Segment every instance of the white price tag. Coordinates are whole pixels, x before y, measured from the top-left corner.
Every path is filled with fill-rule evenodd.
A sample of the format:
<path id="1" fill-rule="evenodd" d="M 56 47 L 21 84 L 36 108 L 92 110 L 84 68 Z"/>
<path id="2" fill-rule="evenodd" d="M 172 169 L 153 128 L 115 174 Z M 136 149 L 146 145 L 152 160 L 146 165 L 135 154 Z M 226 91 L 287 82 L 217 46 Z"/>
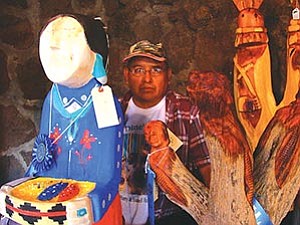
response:
<path id="1" fill-rule="evenodd" d="M 111 88 L 109 86 L 105 85 L 105 86 L 93 88 L 91 92 L 92 96 L 94 109 L 98 127 L 98 129 L 112 126 L 117 125 L 119 124 L 119 120 L 116 109 L 112 92 Z"/>
<path id="2" fill-rule="evenodd" d="M 183 144 L 181 140 L 169 129 L 167 129 L 169 137 L 170 143 L 169 142 L 169 147 L 170 147 L 176 152 L 182 145 Z"/>
<path id="3" fill-rule="evenodd" d="M 296 8 L 292 11 L 292 18 L 295 20 L 299 20 L 299 16 L 300 12 L 299 14 L 299 10 L 300 9 Z"/>

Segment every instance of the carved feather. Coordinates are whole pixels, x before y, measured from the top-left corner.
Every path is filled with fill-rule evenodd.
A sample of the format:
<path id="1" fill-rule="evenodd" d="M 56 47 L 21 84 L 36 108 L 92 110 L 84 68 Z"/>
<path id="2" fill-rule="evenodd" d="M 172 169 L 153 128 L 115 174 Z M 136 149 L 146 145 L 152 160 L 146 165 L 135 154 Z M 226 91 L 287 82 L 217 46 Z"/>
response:
<path id="1" fill-rule="evenodd" d="M 168 198 L 173 202 L 189 213 L 195 220 L 198 224 L 202 224 L 203 216 L 208 214 L 208 200 L 209 196 L 208 192 L 208 188 L 194 177 L 188 169 L 187 169 L 173 150 L 169 149 L 166 156 L 161 155 L 156 153 L 150 155 L 149 159 L 151 167 L 156 175 L 156 180 L 160 188 L 166 193 Z M 161 160 L 161 157 L 165 157 L 164 163 L 156 163 Z M 163 166 L 167 164 L 169 166 Z"/>
<path id="2" fill-rule="evenodd" d="M 286 183 L 290 176 L 294 176 L 294 168 L 296 165 L 297 158 L 299 157 L 300 151 L 299 137 L 300 135 L 300 101 L 297 99 L 296 101 L 292 102 L 289 106 L 285 107 L 280 110 L 275 114 L 274 119 L 277 123 L 281 123 L 284 128 L 285 132 L 282 134 L 283 138 L 276 153 L 275 162 L 275 174 L 277 183 L 280 188 Z"/>
<path id="3" fill-rule="evenodd" d="M 299 144 L 298 143 L 300 133 L 299 132 L 300 128 L 299 127 L 287 132 L 278 151 L 277 152 L 275 160 L 275 174 L 277 183 L 280 188 L 284 185 L 289 176 L 291 171 L 293 171 L 292 167 L 295 166 L 295 162 L 297 153 L 296 148 Z"/>
<path id="4" fill-rule="evenodd" d="M 157 176 L 156 175 L 156 180 L 158 184 L 164 192 L 168 194 L 172 200 L 181 206 L 187 207 L 187 200 L 183 193 L 184 192 L 180 186 L 171 179 L 172 175 L 171 175 L 174 169 L 174 162 L 176 157 L 174 151 L 169 148 L 166 149 L 162 151 L 155 151 L 150 155 L 149 160 L 151 167 Z"/>
<path id="5" fill-rule="evenodd" d="M 234 4 L 235 4 L 239 11 L 241 11 L 245 9 L 250 8 L 258 9 L 262 3 L 264 1 L 262 0 L 233 0 Z"/>

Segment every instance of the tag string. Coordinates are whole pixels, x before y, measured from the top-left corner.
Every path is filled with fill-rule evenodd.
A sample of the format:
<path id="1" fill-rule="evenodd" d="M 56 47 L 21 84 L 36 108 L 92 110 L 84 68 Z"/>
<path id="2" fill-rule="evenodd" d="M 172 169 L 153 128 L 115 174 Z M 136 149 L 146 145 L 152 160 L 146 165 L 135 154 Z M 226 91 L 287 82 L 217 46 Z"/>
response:
<path id="1" fill-rule="evenodd" d="M 168 149 L 169 147 L 170 146 L 165 146 L 167 147 L 160 148 L 153 152 L 148 154 L 147 156 L 145 168 L 145 172 L 147 173 L 147 169 L 149 165 L 150 168 L 149 164 L 149 161 L 148 161 L 151 155 L 153 155 L 164 150 Z M 160 162 L 156 163 L 156 165 L 157 167 L 166 156 L 167 155 L 167 151 L 166 151 L 159 161 Z"/>

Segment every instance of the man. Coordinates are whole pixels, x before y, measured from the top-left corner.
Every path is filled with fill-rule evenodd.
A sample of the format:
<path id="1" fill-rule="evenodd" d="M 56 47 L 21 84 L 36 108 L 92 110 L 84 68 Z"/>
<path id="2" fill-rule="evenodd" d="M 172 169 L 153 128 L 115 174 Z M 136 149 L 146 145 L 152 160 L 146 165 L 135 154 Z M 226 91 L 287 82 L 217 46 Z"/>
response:
<path id="1" fill-rule="evenodd" d="M 188 98 L 169 90 L 169 85 L 172 75 L 172 71 L 168 64 L 166 55 L 161 44 L 154 44 L 148 41 L 144 40 L 133 45 L 130 49 L 129 54 L 123 59 L 124 67 L 123 72 L 125 83 L 128 85 L 129 91 L 121 101 L 125 115 L 124 145 L 123 154 L 123 172 L 124 182 L 121 186 L 120 190 L 121 194 L 123 215 L 126 225 L 140 225 L 147 224 L 148 216 L 148 205 L 146 175 L 144 171 L 144 167 L 146 156 L 149 150 L 144 139 L 143 128 L 146 123 L 152 120 L 160 120 L 167 124 L 169 130 L 174 133 L 176 137 L 180 139 L 183 144 L 176 152 L 184 164 L 190 169 L 193 174 L 208 186 L 210 181 L 210 161 L 201 126 L 199 119 L 199 110 L 196 106 L 191 104 Z M 183 224 L 185 225 L 196 224 L 191 217 L 177 206 L 170 202 L 160 190 L 155 203 L 155 224 L 160 225 L 170 225 Z"/>

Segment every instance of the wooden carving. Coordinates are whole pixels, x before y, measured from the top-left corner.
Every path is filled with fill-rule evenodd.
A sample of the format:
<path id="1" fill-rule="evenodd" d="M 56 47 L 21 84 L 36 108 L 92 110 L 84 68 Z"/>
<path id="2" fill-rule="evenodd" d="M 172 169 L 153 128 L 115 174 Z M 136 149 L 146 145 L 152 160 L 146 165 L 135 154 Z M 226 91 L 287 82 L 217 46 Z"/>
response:
<path id="1" fill-rule="evenodd" d="M 300 91 L 297 95 L 297 99 L 288 105 L 278 110 L 267 126 L 261 137 L 252 162 L 252 151 L 247 142 L 245 133 L 238 121 L 235 113 L 231 88 L 227 79 L 224 75 L 213 72 L 206 72 L 192 71 L 189 75 L 189 81 L 187 87 L 187 91 L 191 99 L 199 106 L 201 111 L 200 116 L 211 159 L 211 181 L 209 190 L 192 175 L 183 165 L 173 151 L 167 147 L 168 141 L 163 145 L 156 145 L 147 138 L 146 139 L 152 147 L 149 162 L 155 172 L 159 186 L 167 193 L 167 197 L 191 214 L 199 224 L 217 225 L 222 224 L 246 224 L 250 225 L 261 224 L 256 220 L 254 208 L 252 206 L 252 198 L 254 194 L 274 225 L 279 225 L 290 209 L 297 194 L 300 184 L 300 138 Z M 159 129 L 155 121 L 145 125 L 145 132 L 146 136 Z M 166 129 L 162 124 L 161 129 Z"/>
<path id="2" fill-rule="evenodd" d="M 300 133 L 300 93 L 297 94 L 297 99 L 288 105 L 278 110 L 268 125 L 259 142 L 254 155 L 255 159 L 254 168 L 255 189 L 258 197 L 258 200 L 267 211 L 271 218 L 274 224 L 279 224 L 290 209 L 296 196 L 300 186 L 300 166 L 300 141 L 299 137 Z"/>
<path id="3" fill-rule="evenodd" d="M 300 76 L 299 70 L 300 66 L 300 44 L 300 23 L 298 18 L 299 8 L 298 0 L 291 0 L 291 3 L 294 8 L 288 29 L 287 48 L 287 76 L 285 89 L 283 97 L 280 103 L 276 104 L 272 89 L 270 56 L 269 52 L 267 31 L 264 25 L 264 20 L 263 16 L 258 10 L 263 1 L 261 0 L 232 0 L 240 12 L 237 19 L 238 27 L 236 30 L 236 41 L 235 39 L 236 54 L 234 58 L 234 95 L 237 114 L 245 130 L 253 151 L 257 145 L 260 137 L 268 123 L 275 113 L 277 109 L 287 105 L 296 99 L 295 97 L 297 93 Z"/>
<path id="4" fill-rule="evenodd" d="M 264 25 L 264 20 L 263 15 L 257 10 L 262 2 L 263 1 L 249 0 L 234 0 L 234 2 L 240 12 L 237 20 L 238 26 L 236 30 L 236 35 L 235 46 L 237 50 L 234 59 L 234 96 L 238 117 L 246 131 L 246 132 L 253 151 L 254 150 L 260 137 L 266 126 L 274 114 L 276 109 L 276 104 L 272 89 L 271 76 L 270 55 L 269 51 L 267 31 Z"/>
<path id="5" fill-rule="evenodd" d="M 149 160 L 151 167 L 156 174 L 157 181 L 159 185 L 168 195 L 169 199 L 176 203 L 192 215 L 199 224 L 255 224 L 255 220 L 252 205 L 252 200 L 254 187 L 252 173 L 252 152 L 245 138 L 245 134 L 235 115 L 233 100 L 228 80 L 225 76 L 217 73 L 202 73 L 193 70 L 190 74 L 189 84 L 187 88 L 188 92 L 193 100 L 199 105 L 203 106 L 201 109 L 201 119 L 205 134 L 207 145 L 210 151 L 211 163 L 211 181 L 209 190 L 190 173 L 180 161 L 174 151 L 164 146 L 156 147 L 147 136 L 152 133 L 157 132 L 159 125 L 153 125 L 156 121 L 150 123 L 145 125 L 145 136 L 148 143 L 152 146 Z"/>
<path id="6" fill-rule="evenodd" d="M 208 214 L 208 188 L 194 177 L 187 169 L 173 150 L 168 146 L 169 142 L 169 139 L 166 125 L 161 121 L 155 120 L 147 123 L 144 128 L 145 140 L 151 145 L 151 149 L 149 157 L 149 162 L 153 171 L 156 173 L 156 180 L 158 184 L 165 193 L 167 193 L 167 197 L 172 201 L 188 212 L 200 225 L 205 221 L 203 216 Z"/>
<path id="7" fill-rule="evenodd" d="M 298 0 L 291 0 L 292 6 L 295 8 L 292 13 L 292 18 L 288 27 L 287 48 L 287 74 L 286 85 L 284 95 L 282 100 L 279 105 L 279 107 L 285 106 L 296 99 L 296 94 L 298 90 L 298 85 L 300 78 L 300 71 L 299 73 L 300 65 L 300 20 L 298 19 L 296 14 L 299 13 L 299 5 Z"/>
<path id="8" fill-rule="evenodd" d="M 239 11 L 243 11 L 242 10 L 247 8 L 248 9 L 258 9 L 262 3 L 264 1 L 262 0 L 233 0 L 233 1 L 238 9 Z"/>
<path id="9" fill-rule="evenodd" d="M 210 154 L 212 171 L 211 177 L 210 194 L 211 199 L 209 200 L 211 209 L 216 217 L 222 217 L 226 222 L 235 221 L 235 223 L 242 223 L 243 219 L 237 221 L 235 213 L 231 211 L 224 213 L 220 208 L 231 208 L 233 202 L 236 202 L 235 208 L 244 207 L 243 213 L 247 214 L 249 219 L 253 223 L 254 218 L 250 216 L 252 213 L 252 200 L 254 191 L 254 187 L 252 173 L 253 164 L 252 155 L 252 151 L 246 139 L 245 133 L 236 116 L 232 94 L 232 90 L 228 80 L 224 75 L 214 72 L 210 72 L 190 71 L 187 88 L 187 92 L 193 102 L 199 106 L 200 110 L 200 116 Z M 232 195 L 228 194 L 228 190 L 232 191 L 236 194 Z"/>

